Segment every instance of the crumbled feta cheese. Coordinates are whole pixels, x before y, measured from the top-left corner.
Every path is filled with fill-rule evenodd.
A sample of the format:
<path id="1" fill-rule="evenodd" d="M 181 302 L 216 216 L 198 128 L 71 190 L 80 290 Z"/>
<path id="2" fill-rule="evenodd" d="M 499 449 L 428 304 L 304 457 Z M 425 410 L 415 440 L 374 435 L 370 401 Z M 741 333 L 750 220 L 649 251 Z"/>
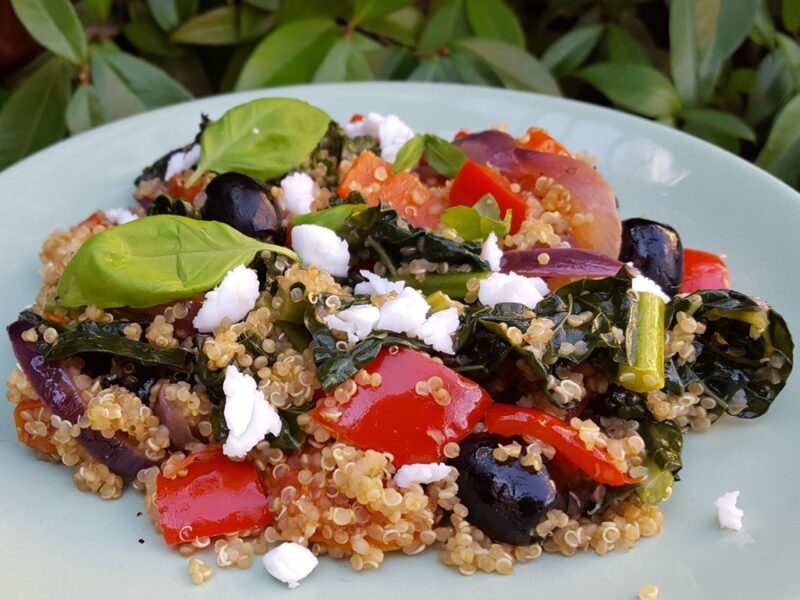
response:
<path id="1" fill-rule="evenodd" d="M 281 420 L 276 410 L 266 399 L 252 376 L 240 373 L 236 367 L 232 365 L 227 367 L 223 387 L 225 398 L 224 416 L 229 433 L 222 450 L 226 456 L 238 458 L 243 457 L 269 433 L 279 435 L 282 427 Z"/>
<path id="2" fill-rule="evenodd" d="M 410 336 L 415 336 L 416 332 L 425 321 L 430 307 L 425 298 L 417 289 L 406 287 L 399 292 L 398 296 L 385 302 L 380 308 L 380 318 L 375 328 L 381 330 L 403 333 Z"/>
<path id="3" fill-rule="evenodd" d="M 326 324 L 330 329 L 345 332 L 348 336 L 348 341 L 353 342 L 357 342 L 367 336 L 372 332 L 380 317 L 380 312 L 377 307 L 370 305 L 356 305 L 326 317 Z"/>
<path id="4" fill-rule="evenodd" d="M 395 115 L 383 115 L 376 113 L 370 113 L 361 120 L 344 125 L 345 133 L 350 137 L 368 136 L 376 139 L 380 142 L 382 159 L 394 163 L 397 153 L 404 143 L 414 136 L 414 131 Z"/>
<path id="5" fill-rule="evenodd" d="M 298 587 L 300 580 L 308 576 L 318 564 L 318 559 L 308 548 L 293 542 L 284 542 L 264 555 L 263 560 L 264 567 L 271 576 L 288 585 L 290 589 Z"/>
<path id="6" fill-rule="evenodd" d="M 415 463 L 405 465 L 399 468 L 394 476 L 394 481 L 397 487 L 403 488 L 407 488 L 413 483 L 428 484 L 436 482 L 446 478 L 451 473 L 451 468 L 447 465 L 443 463 Z"/>
<path id="7" fill-rule="evenodd" d="M 337 236 L 335 232 L 330 229 L 316 225 L 305 224 L 294 227 L 291 232 L 292 240 L 292 247 L 302 260 L 304 268 L 312 265 L 333 275 L 343 277 L 347 275 L 349 266 L 350 254 L 347 242 Z"/>
<path id="8" fill-rule="evenodd" d="M 662 298 L 665 303 L 669 303 L 671 299 L 655 281 L 641 274 L 635 276 L 632 281 L 632 289 L 637 292 L 648 292 L 656 295 Z"/>
<path id="9" fill-rule="evenodd" d="M 360 274 L 368 281 L 357 283 L 354 289 L 354 293 L 362 295 L 383 294 L 387 294 L 393 291 L 398 292 L 402 291 L 406 285 L 404 281 L 393 282 L 367 270 L 360 270 Z"/>
<path id="10" fill-rule="evenodd" d="M 488 263 L 492 271 L 497 272 L 500 270 L 500 264 L 503 256 L 503 252 L 499 246 L 497 236 L 494 232 L 490 232 L 483 244 L 480 257 Z"/>
<path id="11" fill-rule="evenodd" d="M 725 494 L 714 502 L 718 512 L 717 514 L 720 528 L 738 531 L 742 528 L 742 522 L 743 510 L 736 507 L 736 502 L 740 492 L 737 490 Z"/>
<path id="12" fill-rule="evenodd" d="M 511 272 L 507 274 L 501 273 L 495 273 L 480 281 L 478 298 L 481 303 L 493 308 L 496 304 L 509 302 L 520 303 L 532 308 L 549 292 L 545 282 L 541 278 L 525 277 Z"/>
<path id="13" fill-rule="evenodd" d="M 135 220 L 139 218 L 138 216 L 127 209 L 123 208 L 112 208 L 114 209 L 105 210 L 104 213 L 107 219 L 112 223 L 116 225 L 121 225 Z"/>
<path id="14" fill-rule="evenodd" d="M 200 144 L 194 144 L 187 152 L 177 151 L 171 155 L 168 161 L 164 179 L 167 182 L 173 176 L 183 172 L 190 168 L 194 167 L 199 161 L 201 150 Z"/>
<path id="15" fill-rule="evenodd" d="M 459 322 L 458 310 L 453 306 L 435 313 L 428 317 L 415 332 L 416 336 L 427 344 L 431 346 L 436 350 L 448 354 L 454 354 L 452 335 L 458 330 Z"/>
<path id="16" fill-rule="evenodd" d="M 306 173 L 297 172 L 283 178 L 280 184 L 286 205 L 290 213 L 297 215 L 305 214 L 311 211 L 311 206 L 314 200 L 314 180 Z"/>
<path id="17" fill-rule="evenodd" d="M 200 332 L 212 332 L 226 317 L 235 323 L 244 319 L 249 311 L 253 309 L 260 293 L 258 277 L 255 271 L 240 265 L 227 273 L 220 284 L 211 291 L 207 292 L 203 303 L 193 321 L 194 327 Z"/>

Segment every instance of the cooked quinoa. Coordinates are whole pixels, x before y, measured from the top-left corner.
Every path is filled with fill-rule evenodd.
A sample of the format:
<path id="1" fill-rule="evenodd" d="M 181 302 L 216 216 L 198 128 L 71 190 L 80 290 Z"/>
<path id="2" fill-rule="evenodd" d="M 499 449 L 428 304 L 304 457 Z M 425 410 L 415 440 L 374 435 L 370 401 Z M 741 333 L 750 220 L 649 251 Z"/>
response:
<path id="1" fill-rule="evenodd" d="M 19 439 L 40 457 L 71 467 L 76 486 L 108 500 L 120 498 L 128 482 L 143 496 L 144 512 L 187 563 L 190 581 L 199 586 L 213 577 L 214 567 L 192 554 L 213 547 L 218 568 L 246 568 L 278 543 L 291 542 L 350 564 L 354 571 L 378 568 L 389 551 L 415 555 L 432 547 L 444 564 L 467 576 L 481 571 L 506 575 L 545 552 L 567 556 L 592 549 L 597 555 L 632 548 L 640 538 L 657 536 L 665 522 L 658 503 L 669 498 L 681 464 L 682 432 L 704 432 L 725 413 L 751 417 L 763 413 L 791 373 L 791 346 L 773 347 L 784 321 L 766 303 L 726 290 L 671 294 L 667 304 L 655 294 L 633 291 L 633 279 L 646 275 L 627 257 L 613 195 L 589 158 L 574 155 L 544 134 L 559 150 L 544 161 L 533 128 L 516 140 L 499 130 L 468 135 L 446 146 L 462 161 L 453 171 L 432 161 L 396 171 L 379 155 L 389 140 L 347 135 L 362 119 L 357 117 L 343 129 L 331 121 L 307 158 L 283 172 L 305 173 L 313 182 L 308 214 L 290 215 L 280 177 L 208 172 L 194 166 L 164 182 L 156 164 L 144 171 L 133 197 L 141 204 L 136 222 L 117 226 L 100 210 L 70 229 L 53 232 L 42 248 L 42 284 L 33 306 L 9 330 L 20 365 L 9 374 L 7 396 L 13 406 Z M 147 302 L 157 283 L 120 282 L 138 294 L 129 304 L 91 295 L 93 273 L 72 267 L 107 238 L 156 223 L 189 229 L 208 223 L 262 244 L 241 263 L 259 275 L 258 297 L 241 320 L 223 316 L 202 334 L 192 324 L 198 310 L 230 265 L 199 290 Z M 493 307 L 481 305 L 478 292 L 492 280 L 480 253 L 486 227 L 498 236 L 500 248 L 542 292 L 543 299 L 531 307 L 505 299 Z M 333 228 L 350 250 L 349 276 L 336 277 L 285 247 L 289 223 Z M 200 471 L 211 469 L 223 491 L 241 489 L 221 507 L 203 508 L 202 498 L 182 496 Z M 585 174 L 606 204 L 586 202 L 585 191 L 548 166 L 551 159 Z M 394 476 L 400 466 L 436 465 L 442 479 L 399 486 Z M 205 215 L 245 200 L 270 209 L 249 222 Z M 618 270 L 605 276 L 563 268 L 565 259 L 588 261 L 587 255 Z M 499 164 L 463 163 L 490 135 Z M 748 385 L 723 385 L 713 375 L 716 358 Z M 42 395 L 48 381 L 66 391 L 67 403 Z M 179 505 L 183 514 L 212 509 L 195 522 L 173 522 Z M 511 484 L 528 504 L 499 503 Z M 397 119 L 370 113 L 359 131 Z M 516 148 L 515 163 L 502 163 L 502 144 Z M 329 329 L 330 317 L 341 314 L 347 330 Z M 638 597 L 657 599 L 657 587 L 645 585 Z M 596 220 L 613 218 L 614 232 L 593 226 Z M 478 239 L 463 219 L 480 223 Z M 233 197 L 227 190 L 234 185 L 249 192 Z M 244 445 L 245 452 L 233 455 L 231 441 Z M 217 269 L 211 258 L 197 273 Z M 487 171 L 496 183 L 481 189 Z M 50 371 L 33 368 L 43 356 Z"/>

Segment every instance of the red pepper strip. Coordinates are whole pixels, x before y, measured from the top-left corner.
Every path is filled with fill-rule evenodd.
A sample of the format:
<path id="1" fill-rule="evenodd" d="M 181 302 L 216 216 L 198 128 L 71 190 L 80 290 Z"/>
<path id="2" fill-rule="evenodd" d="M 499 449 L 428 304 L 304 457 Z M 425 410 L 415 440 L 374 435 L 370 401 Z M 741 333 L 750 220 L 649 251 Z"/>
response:
<path id="1" fill-rule="evenodd" d="M 326 400 L 321 400 L 311 414 L 339 437 L 363 448 L 392 453 L 395 466 L 414 463 L 428 463 L 441 461 L 444 455 L 443 448 L 449 442 L 458 442 L 470 432 L 491 404 L 491 398 L 478 384 L 465 378 L 422 353 L 408 348 L 383 349 L 365 369 L 369 374 L 378 373 L 382 377 L 380 386 L 360 385 L 348 402 L 327 407 Z M 442 387 L 449 395 L 449 402 L 444 406 L 436 402 L 432 394 L 419 395 L 416 388 L 418 382 L 427 382 L 434 377 L 440 378 Z"/>
<path id="2" fill-rule="evenodd" d="M 220 453 L 219 447 L 212 447 L 190 456 L 180 466 L 185 466 L 189 474 L 170 479 L 159 474 L 156 486 L 156 503 L 165 542 L 170 545 L 188 542 L 200 537 L 215 537 L 249 529 L 266 527 L 273 521 L 255 464 L 245 461 L 239 462 L 231 460 Z"/>
<path id="3" fill-rule="evenodd" d="M 699 290 L 708 289 L 730 289 L 728 268 L 721 256 L 696 249 L 686 248 L 684 252 L 684 274 L 680 289 L 680 293 L 692 293 Z"/>
<path id="4" fill-rule="evenodd" d="M 594 481 L 611 486 L 619 486 L 640 481 L 629 477 L 616 468 L 613 461 L 606 451 L 595 446 L 592 450 L 588 450 L 576 431 L 565 422 L 540 410 L 504 404 L 493 404 L 486 413 L 486 425 L 489 432 L 505 436 L 524 435 L 531 435 L 552 446 L 570 462 Z"/>
<path id="5" fill-rule="evenodd" d="M 486 194 L 491 194 L 497 202 L 502 217 L 510 210 L 512 215 L 510 232 L 515 233 L 520 227 L 525 218 L 528 207 L 523 198 L 518 194 L 512 191 L 510 182 L 501 174 L 490 167 L 481 165 L 468 159 L 461 168 L 452 183 L 449 197 L 451 206 L 460 205 L 472 206 Z"/>
<path id="6" fill-rule="evenodd" d="M 546 130 L 541 128 L 531 127 L 522 138 L 517 139 L 517 145 L 521 148 L 543 152 L 559 154 L 571 157 L 573 156 L 560 142 L 551 136 Z"/>

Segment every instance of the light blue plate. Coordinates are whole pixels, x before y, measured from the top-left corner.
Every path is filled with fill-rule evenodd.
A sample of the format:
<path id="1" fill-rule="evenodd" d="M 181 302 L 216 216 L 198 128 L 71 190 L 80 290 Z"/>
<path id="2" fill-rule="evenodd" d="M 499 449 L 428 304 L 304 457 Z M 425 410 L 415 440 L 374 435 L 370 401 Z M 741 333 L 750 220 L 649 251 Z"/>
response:
<path id="1" fill-rule="evenodd" d="M 200 589 L 190 584 L 185 559 L 166 547 L 141 512 L 141 496 L 129 488 L 121 500 L 109 503 L 74 489 L 69 468 L 35 461 L 31 452 L 16 441 L 10 404 L 0 401 L 0 597 L 5 598 L 263 598 L 267 597 L 380 599 L 441 598 L 633 599 L 644 583 L 657 583 L 664 599 L 768 598 L 772 600 L 800 597 L 800 570 L 798 563 L 800 472 L 797 462 L 800 376 L 795 376 L 767 416 L 749 422 L 727 417 L 706 434 L 688 435 L 681 480 L 664 506 L 665 530 L 659 537 L 640 541 L 634 551 L 598 557 L 592 551 L 569 559 L 548 555 L 531 564 L 518 566 L 513 577 L 481 574 L 466 578 L 439 563 L 433 551 L 418 557 L 390 556 L 378 571 L 354 574 L 347 563 L 327 560 L 292 593 L 267 575 L 258 563 L 248 571 L 216 569 L 213 579 Z M 449 136 L 462 127 L 477 131 L 503 121 L 514 134 L 533 124 L 543 126 L 574 150 L 586 150 L 599 159 L 599 169 L 611 182 L 625 217 L 645 215 L 677 227 L 686 245 L 727 254 L 734 288 L 769 299 L 794 328 L 800 321 L 798 266 L 800 259 L 800 194 L 746 162 L 696 139 L 644 120 L 590 105 L 531 94 L 475 87 L 387 83 L 291 87 L 208 98 L 123 120 L 51 147 L 0 174 L 0 323 L 8 323 L 33 299 L 38 288 L 38 250 L 53 228 L 73 225 L 96 209 L 130 204 L 133 179 L 144 165 L 194 137 L 201 111 L 216 119 L 228 108 L 257 97 L 278 95 L 303 98 L 345 121 L 353 112 L 396 112 L 416 130 Z M 737 533 L 718 529 L 713 502 L 719 495 L 741 489 L 739 505 L 745 510 L 743 530 Z M 14 364 L 9 345 L 1 342 L 0 369 L 4 378 Z"/>

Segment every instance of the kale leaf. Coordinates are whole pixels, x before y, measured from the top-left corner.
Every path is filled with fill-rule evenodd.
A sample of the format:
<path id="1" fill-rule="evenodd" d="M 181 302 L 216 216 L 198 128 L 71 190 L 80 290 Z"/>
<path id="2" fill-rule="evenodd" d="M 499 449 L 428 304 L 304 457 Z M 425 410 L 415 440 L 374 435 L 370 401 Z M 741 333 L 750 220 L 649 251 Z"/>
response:
<path id="1" fill-rule="evenodd" d="M 159 178 L 163 180 L 166 173 L 167 166 L 170 158 L 173 154 L 180 151 L 183 152 L 187 151 L 195 144 L 199 144 L 204 130 L 212 122 L 206 114 L 202 114 L 198 132 L 192 142 L 181 147 L 172 150 L 163 155 L 150 165 L 144 168 L 139 176 L 134 180 L 134 184 L 138 186 L 141 182 Z"/>
<path id="2" fill-rule="evenodd" d="M 147 209 L 147 216 L 164 214 L 182 216 L 197 219 L 201 219 L 202 217 L 199 211 L 194 208 L 191 204 L 180 198 L 165 194 L 161 194 L 153 201 Z"/>

